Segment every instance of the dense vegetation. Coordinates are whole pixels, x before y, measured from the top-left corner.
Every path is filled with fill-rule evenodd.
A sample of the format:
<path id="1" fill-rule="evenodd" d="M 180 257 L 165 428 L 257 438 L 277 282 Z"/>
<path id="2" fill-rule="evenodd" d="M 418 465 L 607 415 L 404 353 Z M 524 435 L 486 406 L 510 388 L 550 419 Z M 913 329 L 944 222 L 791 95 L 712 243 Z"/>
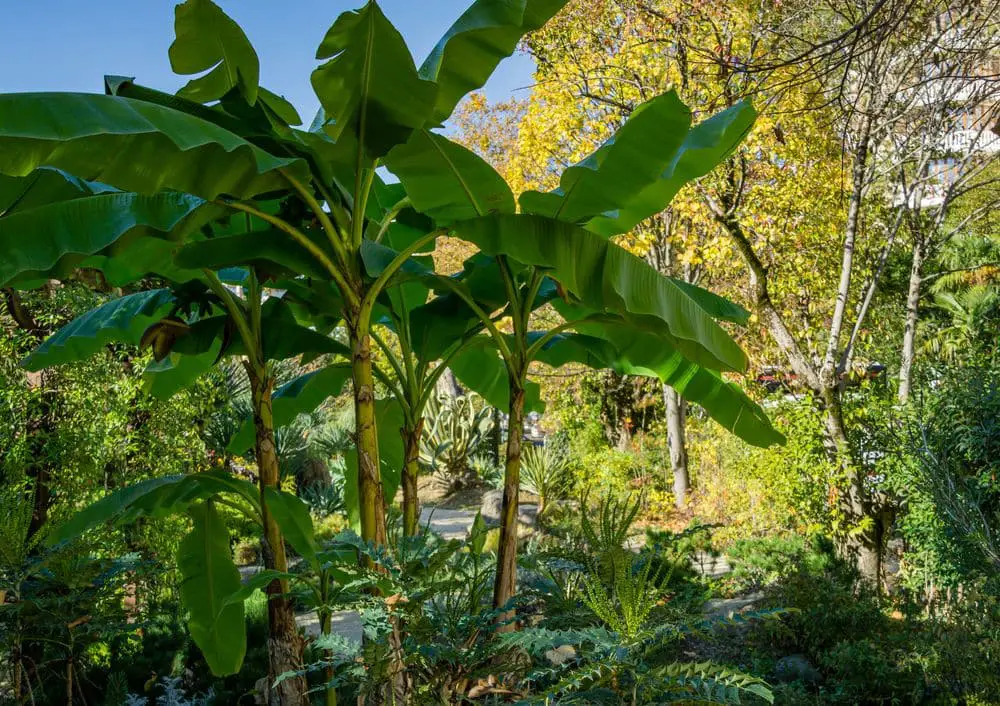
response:
<path id="1" fill-rule="evenodd" d="M 0 702 L 16 704 L 588 703 L 993 704 L 1000 692 L 1000 283 L 998 270 L 1000 8 L 979 3 L 810 1 L 710 4 L 685 0 L 475 0 L 419 66 L 376 2 L 337 17 L 318 49 L 312 84 L 322 108 L 306 129 L 293 105 L 260 84 L 260 60 L 241 28 L 210 0 L 179 3 L 169 59 L 175 73 L 196 76 L 175 95 L 109 75 L 105 94 L 0 94 L 0 514 Z M 478 92 L 501 60 L 519 48 L 535 57 L 537 83 L 525 96 L 490 105 Z"/>

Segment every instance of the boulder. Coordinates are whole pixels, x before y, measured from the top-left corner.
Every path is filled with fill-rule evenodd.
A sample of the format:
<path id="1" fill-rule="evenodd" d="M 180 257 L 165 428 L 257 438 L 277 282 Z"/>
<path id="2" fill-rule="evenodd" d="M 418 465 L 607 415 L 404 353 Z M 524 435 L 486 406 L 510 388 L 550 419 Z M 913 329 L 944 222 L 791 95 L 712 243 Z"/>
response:
<path id="1" fill-rule="evenodd" d="M 503 490 L 492 490 L 485 493 L 482 498 L 480 511 L 482 519 L 488 527 L 500 526 L 503 498 Z"/>

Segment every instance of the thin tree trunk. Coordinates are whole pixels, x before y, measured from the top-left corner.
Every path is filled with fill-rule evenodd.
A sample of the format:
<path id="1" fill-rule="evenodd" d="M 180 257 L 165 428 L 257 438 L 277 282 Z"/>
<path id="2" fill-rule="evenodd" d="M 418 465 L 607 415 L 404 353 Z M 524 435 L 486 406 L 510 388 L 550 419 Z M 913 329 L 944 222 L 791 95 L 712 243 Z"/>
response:
<path id="1" fill-rule="evenodd" d="M 267 509 L 264 493 L 266 488 L 278 489 L 280 485 L 280 474 L 275 442 L 271 400 L 273 381 L 267 374 L 261 375 L 248 363 L 246 367 L 250 379 L 256 437 L 256 456 L 261 497 L 263 532 L 262 554 L 265 568 L 283 572 L 288 570 L 284 541 L 280 528 Z M 291 600 L 287 596 L 288 580 L 274 580 L 267 586 L 269 631 L 268 640 L 269 672 L 269 686 L 283 673 L 301 669 L 303 664 L 303 641 L 298 632 Z M 289 706 L 308 703 L 306 679 L 302 676 L 285 680 L 275 688 L 274 695 L 281 706 Z M 269 692 L 268 703 L 273 703 Z"/>
<path id="2" fill-rule="evenodd" d="M 519 479 L 523 430 L 524 406 L 524 390 L 520 383 L 516 381 L 516 376 L 511 375 L 510 402 L 503 499 L 501 514 L 501 523 L 493 601 L 494 608 L 499 609 L 508 603 L 515 593 L 517 576 L 516 558 L 517 550 L 517 530 L 519 489 L 520 483 Z M 513 622 L 499 627 L 500 631 L 511 631 L 515 629 Z M 500 617 L 500 621 L 509 621 L 512 616 L 509 612 Z"/>
<path id="3" fill-rule="evenodd" d="M 838 385 L 824 389 L 822 396 L 824 428 L 828 454 L 846 478 L 848 485 L 846 495 L 841 497 L 842 510 L 852 523 L 860 524 L 869 518 L 869 506 L 864 481 L 863 469 L 853 460 L 846 432 Z M 862 577 L 878 587 L 881 570 L 881 544 L 878 531 L 873 526 L 846 537 L 841 544 L 842 554 L 853 559 Z"/>
<path id="4" fill-rule="evenodd" d="M 854 155 L 854 166 L 852 176 L 852 190 L 850 194 L 842 251 L 842 263 L 834 309 L 827 342 L 827 347 L 820 373 L 822 384 L 826 387 L 830 387 L 837 383 L 840 371 L 838 365 L 840 343 L 850 292 L 853 270 L 853 263 L 868 165 L 869 142 L 872 125 L 872 117 L 865 118 L 860 137 Z"/>
<path id="5" fill-rule="evenodd" d="M 915 353 L 916 331 L 919 315 L 919 303 L 921 291 L 922 279 L 921 273 L 924 254 L 922 241 L 918 238 L 914 243 L 906 304 L 905 323 L 899 377 L 898 399 L 901 404 L 908 402 L 912 387 L 912 375 Z"/>
<path id="6" fill-rule="evenodd" d="M 685 505 L 690 486 L 685 433 L 685 425 L 687 404 L 683 397 L 669 385 L 663 385 L 662 389 L 666 410 L 666 415 L 668 442 L 673 480 L 673 489 L 676 507 L 681 510 Z"/>
<path id="7" fill-rule="evenodd" d="M 416 535 L 419 527 L 420 509 L 418 494 L 419 454 L 419 445 L 423 423 L 423 418 L 419 418 L 414 429 L 402 429 L 401 433 L 403 437 L 405 457 L 402 475 L 403 495 L 403 511 L 404 533 L 408 536 Z"/>
<path id="8" fill-rule="evenodd" d="M 358 491 L 360 511 L 361 537 L 378 545 L 384 545 L 386 541 L 385 504 L 379 462 L 379 450 L 376 421 L 374 388 L 371 354 L 371 339 L 367 333 L 362 334 L 352 331 L 351 342 L 358 459 Z"/>

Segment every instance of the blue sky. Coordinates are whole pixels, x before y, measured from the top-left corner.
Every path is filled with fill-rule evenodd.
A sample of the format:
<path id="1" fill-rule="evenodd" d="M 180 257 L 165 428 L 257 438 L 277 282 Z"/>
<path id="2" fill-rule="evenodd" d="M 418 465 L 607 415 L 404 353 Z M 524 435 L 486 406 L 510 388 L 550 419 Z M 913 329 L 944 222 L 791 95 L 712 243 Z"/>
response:
<path id="1" fill-rule="evenodd" d="M 172 74 L 166 52 L 173 38 L 173 0 L 8 0 L 0 30 L 0 93 L 28 91 L 69 91 L 102 92 L 104 74 L 136 76 L 137 82 L 163 90 L 176 90 L 187 80 Z M 261 58 L 261 84 L 291 100 L 308 124 L 318 105 L 308 82 L 317 45 L 339 12 L 360 6 L 364 0 L 216 0 L 244 29 Z M 381 8 L 406 38 L 418 66 L 439 38 L 472 0 L 381 0 Z M 507 98 L 516 89 L 529 85 L 533 66 L 529 57 L 518 54 L 504 62 L 485 89 L 492 100 Z"/>

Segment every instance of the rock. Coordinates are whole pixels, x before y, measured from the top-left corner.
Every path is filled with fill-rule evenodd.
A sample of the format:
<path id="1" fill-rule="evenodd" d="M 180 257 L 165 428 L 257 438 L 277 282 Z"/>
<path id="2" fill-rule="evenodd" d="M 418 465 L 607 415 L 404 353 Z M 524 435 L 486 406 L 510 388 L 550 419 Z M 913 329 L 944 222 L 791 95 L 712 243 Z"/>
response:
<path id="1" fill-rule="evenodd" d="M 501 517 L 503 498 L 503 490 L 492 490 L 485 493 L 482 498 L 480 512 L 483 520 L 487 526 L 499 526 Z"/>
<path id="2" fill-rule="evenodd" d="M 534 504 L 521 504 L 518 509 L 518 522 L 523 525 L 529 528 L 534 528 L 537 523 L 538 506 Z"/>
<path id="3" fill-rule="evenodd" d="M 568 645 L 564 645 L 545 652 L 544 657 L 554 666 L 560 666 L 576 658 L 577 654 L 575 647 Z"/>
<path id="4" fill-rule="evenodd" d="M 704 610 L 707 617 L 714 619 L 724 619 L 734 614 L 738 614 L 752 607 L 764 598 L 764 594 L 760 592 L 755 592 L 748 594 L 732 598 L 720 599 L 713 599 L 706 602 Z"/>
<path id="5" fill-rule="evenodd" d="M 815 684 L 822 680 L 821 674 L 805 656 L 800 654 L 794 654 L 782 658 L 777 661 L 774 672 L 775 680 L 779 682 L 789 682 L 800 681 L 806 684 Z"/>

